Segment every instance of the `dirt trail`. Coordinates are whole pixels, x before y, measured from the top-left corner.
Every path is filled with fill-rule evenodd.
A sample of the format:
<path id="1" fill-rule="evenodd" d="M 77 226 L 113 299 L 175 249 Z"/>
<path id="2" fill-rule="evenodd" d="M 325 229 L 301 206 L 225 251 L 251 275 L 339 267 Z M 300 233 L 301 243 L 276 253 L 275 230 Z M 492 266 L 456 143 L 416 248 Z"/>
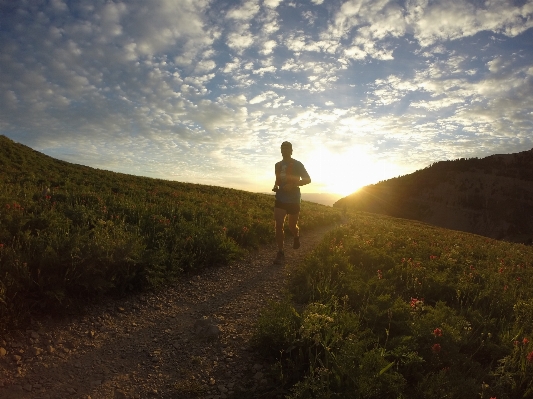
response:
<path id="1" fill-rule="evenodd" d="M 266 246 L 229 266 L 209 269 L 175 284 L 163 292 L 145 294 L 96 306 L 83 315 L 59 322 L 47 321 L 36 322 L 30 330 L 16 332 L 0 339 L 0 399 L 111 398 L 202 398 L 209 399 L 271 397 L 281 396 L 272 392 L 265 366 L 260 358 L 250 349 L 250 339 L 260 311 L 272 300 L 280 299 L 284 292 L 287 267 L 300 262 L 320 241 L 330 227 L 302 234 L 300 250 L 286 249 L 286 267 L 271 264 L 276 251 L 273 245 Z"/>

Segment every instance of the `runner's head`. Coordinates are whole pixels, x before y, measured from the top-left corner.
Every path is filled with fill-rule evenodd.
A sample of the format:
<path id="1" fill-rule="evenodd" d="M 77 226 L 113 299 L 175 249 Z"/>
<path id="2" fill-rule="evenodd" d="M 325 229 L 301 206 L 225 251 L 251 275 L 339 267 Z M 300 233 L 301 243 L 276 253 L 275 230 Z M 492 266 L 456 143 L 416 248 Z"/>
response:
<path id="1" fill-rule="evenodd" d="M 292 154 L 292 145 L 290 142 L 286 141 L 281 144 L 281 153 L 284 158 L 290 157 Z"/>

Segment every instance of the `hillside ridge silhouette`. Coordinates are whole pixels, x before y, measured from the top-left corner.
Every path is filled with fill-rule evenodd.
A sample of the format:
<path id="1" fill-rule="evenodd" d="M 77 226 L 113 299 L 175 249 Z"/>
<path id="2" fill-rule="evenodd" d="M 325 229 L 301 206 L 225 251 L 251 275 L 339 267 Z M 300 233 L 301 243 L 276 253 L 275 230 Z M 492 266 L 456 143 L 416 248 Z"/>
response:
<path id="1" fill-rule="evenodd" d="M 531 244 L 533 237 L 533 149 L 511 154 L 497 154 L 482 158 L 464 158 L 448 161 L 440 161 L 413 173 L 366 186 L 354 193 L 335 202 L 334 207 L 381 214 L 402 218 L 416 220 L 440 227 L 467 232 L 502 240 Z"/>

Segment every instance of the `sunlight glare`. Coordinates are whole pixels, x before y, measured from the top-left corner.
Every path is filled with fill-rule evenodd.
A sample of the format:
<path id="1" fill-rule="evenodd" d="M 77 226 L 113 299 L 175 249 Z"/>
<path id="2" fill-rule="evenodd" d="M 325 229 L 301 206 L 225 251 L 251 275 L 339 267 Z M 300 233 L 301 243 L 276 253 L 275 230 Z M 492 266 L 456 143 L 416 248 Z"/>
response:
<path id="1" fill-rule="evenodd" d="M 321 192 L 333 193 L 345 196 L 355 192 L 362 187 L 395 176 L 391 174 L 391 170 L 396 169 L 390 165 L 385 165 L 372 159 L 364 150 L 357 147 L 352 147 L 341 153 L 332 153 L 329 149 L 323 148 L 313 151 L 306 159 L 305 163 L 306 168 L 312 179 L 312 183 L 320 187 Z"/>

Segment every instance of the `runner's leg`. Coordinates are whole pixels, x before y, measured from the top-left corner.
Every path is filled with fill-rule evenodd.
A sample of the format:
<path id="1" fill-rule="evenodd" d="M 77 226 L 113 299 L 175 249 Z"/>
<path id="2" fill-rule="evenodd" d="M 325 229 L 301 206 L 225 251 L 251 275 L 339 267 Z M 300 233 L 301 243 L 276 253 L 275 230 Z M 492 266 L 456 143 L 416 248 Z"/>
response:
<path id="1" fill-rule="evenodd" d="M 274 208 L 275 229 L 276 241 L 279 251 L 283 251 L 284 245 L 284 223 L 287 212 L 283 209 L 279 208 Z"/>
<path id="2" fill-rule="evenodd" d="M 289 228 L 294 237 L 299 237 L 299 228 L 297 224 L 299 216 L 299 213 L 295 213 L 297 214 L 289 214 Z"/>

